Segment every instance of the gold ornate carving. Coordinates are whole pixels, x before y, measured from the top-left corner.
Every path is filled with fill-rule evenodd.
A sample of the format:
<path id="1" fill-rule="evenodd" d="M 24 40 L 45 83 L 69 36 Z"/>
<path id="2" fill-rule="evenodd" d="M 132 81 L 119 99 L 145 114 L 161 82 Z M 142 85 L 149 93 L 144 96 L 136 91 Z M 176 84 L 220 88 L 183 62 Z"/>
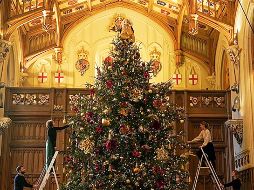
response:
<path id="1" fill-rule="evenodd" d="M 196 14 L 190 14 L 189 19 L 189 32 L 191 35 L 195 35 L 198 34 L 198 15 Z"/>
<path id="2" fill-rule="evenodd" d="M 156 76 L 160 71 L 162 67 L 160 60 L 161 52 L 158 51 L 156 47 L 154 47 L 152 51 L 149 53 L 151 61 L 152 61 L 151 66 L 151 71 L 152 71 L 154 76 Z"/>
<path id="3" fill-rule="evenodd" d="M 53 108 L 54 111 L 62 111 L 63 109 L 63 105 L 54 105 Z"/>
<path id="4" fill-rule="evenodd" d="M 5 59 L 9 53 L 11 45 L 11 43 L 5 40 L 0 39 L 0 62 L 5 60 Z"/>
<path id="5" fill-rule="evenodd" d="M 212 75 L 211 75 L 207 77 L 206 78 L 211 87 L 212 91 L 213 90 L 215 89 L 216 79 L 215 74 L 213 71 Z"/>
<path id="6" fill-rule="evenodd" d="M 209 106 L 212 100 L 212 97 L 201 97 L 202 103 L 203 105 L 208 106 Z"/>
<path id="7" fill-rule="evenodd" d="M 88 51 L 83 48 L 85 47 L 81 47 L 80 51 L 79 49 L 77 53 L 78 57 L 78 61 L 77 59 L 75 66 L 77 70 L 81 73 L 81 76 L 83 76 L 86 70 L 87 71 L 89 68 L 90 62 L 89 64 L 88 57 L 89 53 Z"/>
<path id="8" fill-rule="evenodd" d="M 2 117 L 4 118 L 0 118 L 0 133 L 5 129 L 9 127 L 11 124 L 12 120 L 11 119 L 7 117 Z"/>
<path id="9" fill-rule="evenodd" d="M 234 43 L 234 45 L 230 46 L 227 51 L 231 62 L 232 63 L 237 66 L 240 64 L 240 55 L 241 49 L 240 49 L 238 44 L 235 40 Z"/>
<path id="10" fill-rule="evenodd" d="M 229 120 L 225 122 L 225 124 L 232 132 L 237 142 L 240 146 L 242 146 L 243 136 L 243 120 L 241 119 L 231 119 L 233 120 Z"/>
<path id="11" fill-rule="evenodd" d="M 41 18 L 43 18 L 42 29 L 46 31 L 46 32 L 50 30 L 52 27 L 52 12 L 49 10 L 43 10 L 42 13 L 43 17 Z"/>

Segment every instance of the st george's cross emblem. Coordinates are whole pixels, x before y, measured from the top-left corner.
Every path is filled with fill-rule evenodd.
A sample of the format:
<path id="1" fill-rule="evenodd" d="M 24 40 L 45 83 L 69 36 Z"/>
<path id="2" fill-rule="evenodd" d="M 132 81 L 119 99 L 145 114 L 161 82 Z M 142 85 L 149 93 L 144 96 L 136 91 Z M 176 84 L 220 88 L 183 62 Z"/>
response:
<path id="1" fill-rule="evenodd" d="M 45 70 L 45 66 L 46 65 L 42 64 L 40 72 L 38 74 L 38 81 L 41 83 L 46 83 L 48 78 L 47 73 Z"/>
<path id="2" fill-rule="evenodd" d="M 172 78 L 174 82 L 174 84 L 178 85 L 181 84 L 182 80 L 182 75 L 180 73 L 179 68 L 176 68 L 175 72 L 174 73 Z"/>
<path id="3" fill-rule="evenodd" d="M 198 76 L 195 71 L 194 68 L 195 67 L 192 67 L 189 75 L 189 84 L 194 85 L 196 85 L 198 82 Z"/>

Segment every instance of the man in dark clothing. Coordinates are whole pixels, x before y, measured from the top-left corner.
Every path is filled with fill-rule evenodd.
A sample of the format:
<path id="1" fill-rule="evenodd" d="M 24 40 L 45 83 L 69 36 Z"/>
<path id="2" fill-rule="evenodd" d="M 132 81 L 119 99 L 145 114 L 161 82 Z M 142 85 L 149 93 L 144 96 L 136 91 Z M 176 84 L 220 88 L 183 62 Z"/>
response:
<path id="1" fill-rule="evenodd" d="M 30 184 L 26 181 L 24 176 L 25 172 L 25 170 L 24 166 L 20 165 L 22 166 L 18 166 L 16 169 L 16 171 L 19 173 L 15 176 L 14 181 L 14 190 L 23 190 L 24 187 L 28 187 L 32 188 L 36 186 Z"/>
<path id="2" fill-rule="evenodd" d="M 235 169 L 232 173 L 232 177 L 234 178 L 233 181 L 232 181 L 228 183 L 223 185 L 225 187 L 231 187 L 232 185 L 233 189 L 234 190 L 240 190 L 241 188 L 241 181 L 238 177 L 238 173 Z"/>

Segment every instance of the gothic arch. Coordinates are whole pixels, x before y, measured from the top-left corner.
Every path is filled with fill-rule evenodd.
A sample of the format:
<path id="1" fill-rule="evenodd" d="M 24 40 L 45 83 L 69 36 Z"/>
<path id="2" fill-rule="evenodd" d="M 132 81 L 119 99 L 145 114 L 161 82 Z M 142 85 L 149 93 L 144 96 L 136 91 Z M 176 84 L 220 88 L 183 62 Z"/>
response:
<path id="1" fill-rule="evenodd" d="M 93 16 L 115 8 L 127 9 L 137 12 L 134 14 L 140 14 L 148 18 L 152 21 L 154 22 L 164 29 L 173 40 L 174 42 L 174 48 L 175 50 L 177 46 L 177 42 L 176 37 L 174 32 L 167 23 L 165 23 L 158 18 L 150 14 L 146 11 L 143 11 L 134 6 L 125 5 L 124 2 L 119 2 L 117 3 L 113 3 L 115 4 L 110 7 L 107 7 L 106 11 L 104 7 L 103 7 L 98 10 L 89 16 L 87 17 L 83 17 L 83 18 L 78 20 L 69 26 L 67 30 L 65 32 L 64 30 L 63 36 L 61 40 L 61 46 L 62 46 L 66 38 L 72 30 L 74 28 L 81 23 Z"/>

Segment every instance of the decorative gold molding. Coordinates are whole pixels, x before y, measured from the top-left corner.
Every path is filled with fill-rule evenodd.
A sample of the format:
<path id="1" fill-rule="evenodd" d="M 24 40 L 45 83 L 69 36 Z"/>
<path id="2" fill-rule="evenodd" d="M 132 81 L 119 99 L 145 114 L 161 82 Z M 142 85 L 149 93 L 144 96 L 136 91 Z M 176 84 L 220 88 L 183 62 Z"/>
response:
<path id="1" fill-rule="evenodd" d="M 225 124 L 232 132 L 237 142 L 240 146 L 242 146 L 243 136 L 243 120 L 241 119 L 230 119 L 232 120 L 227 120 L 225 123 Z"/>
<path id="2" fill-rule="evenodd" d="M 1 39 L 0 40 L 0 62 L 4 61 L 7 56 L 8 55 L 10 51 L 11 43 L 8 41 Z"/>
<path id="3" fill-rule="evenodd" d="M 11 124 L 12 120 L 10 118 L 6 117 L 2 117 L 1 119 L 0 117 L 0 133 L 5 129 L 9 127 Z"/>

